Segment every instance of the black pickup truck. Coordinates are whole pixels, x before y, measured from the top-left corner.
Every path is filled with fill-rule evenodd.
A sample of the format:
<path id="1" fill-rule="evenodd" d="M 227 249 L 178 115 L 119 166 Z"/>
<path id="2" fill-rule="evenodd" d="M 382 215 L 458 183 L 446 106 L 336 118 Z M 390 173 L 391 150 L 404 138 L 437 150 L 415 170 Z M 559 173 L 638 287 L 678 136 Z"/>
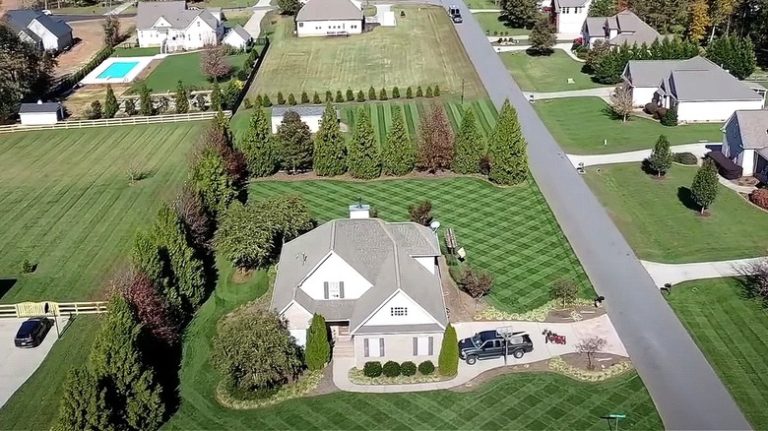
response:
<path id="1" fill-rule="evenodd" d="M 506 345 L 507 354 L 519 359 L 523 357 L 525 353 L 533 351 L 533 344 L 529 335 L 524 332 L 514 332 L 503 335 L 496 330 L 478 332 L 472 337 L 464 339 L 459 342 L 459 354 L 460 358 L 470 365 L 475 364 L 477 360 L 492 359 L 498 358 L 504 356 L 504 349 Z"/>

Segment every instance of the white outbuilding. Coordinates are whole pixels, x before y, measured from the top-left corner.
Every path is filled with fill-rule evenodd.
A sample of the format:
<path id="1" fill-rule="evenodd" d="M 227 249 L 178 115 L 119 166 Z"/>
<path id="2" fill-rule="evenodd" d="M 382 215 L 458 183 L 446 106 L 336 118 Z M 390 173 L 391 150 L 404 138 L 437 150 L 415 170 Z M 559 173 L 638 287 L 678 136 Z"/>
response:
<path id="1" fill-rule="evenodd" d="M 322 106 L 290 106 L 288 107 L 276 107 L 272 109 L 271 117 L 272 129 L 272 133 L 277 133 L 278 126 L 282 123 L 285 112 L 293 111 L 300 115 L 302 121 L 307 124 L 311 132 L 315 133 L 319 130 L 322 117 L 325 108 Z M 337 109 L 337 118 L 339 118 L 340 113 Z"/>
<path id="2" fill-rule="evenodd" d="M 296 31 L 298 37 L 317 36 L 344 36 L 362 33 L 364 22 L 363 10 L 350 0 L 309 0 L 299 11 L 296 16 Z"/>
<path id="3" fill-rule="evenodd" d="M 243 50 L 251 43 L 252 39 L 251 35 L 242 27 L 238 25 L 230 29 L 224 36 L 221 43 L 237 49 Z"/>
<path id="4" fill-rule="evenodd" d="M 55 124 L 63 118 L 63 109 L 60 103 L 54 102 L 46 102 L 39 101 L 36 103 L 22 103 L 19 110 L 20 120 L 22 125 L 48 125 Z"/>

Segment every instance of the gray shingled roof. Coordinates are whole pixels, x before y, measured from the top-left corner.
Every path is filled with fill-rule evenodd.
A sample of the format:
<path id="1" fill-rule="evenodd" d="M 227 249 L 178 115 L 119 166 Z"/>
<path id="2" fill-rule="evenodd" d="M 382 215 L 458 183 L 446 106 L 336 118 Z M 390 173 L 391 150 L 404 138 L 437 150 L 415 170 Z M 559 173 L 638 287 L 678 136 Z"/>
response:
<path id="1" fill-rule="evenodd" d="M 20 106 L 19 113 L 50 113 L 57 112 L 61 107 L 60 103 L 53 102 L 47 102 L 45 103 L 22 103 Z"/>
<path id="2" fill-rule="evenodd" d="M 198 16 L 212 28 L 216 29 L 218 21 L 211 12 L 205 9 L 199 10 L 187 10 L 185 1 L 157 1 L 153 2 L 139 2 L 136 17 L 136 29 L 151 29 L 160 17 L 164 18 L 175 29 L 186 29 L 193 21 Z"/>
<path id="3" fill-rule="evenodd" d="M 32 21 L 36 20 L 44 27 L 56 36 L 61 37 L 71 34 L 72 30 L 70 26 L 59 18 L 46 15 L 39 11 L 33 10 L 12 10 L 6 12 L 5 17 L 6 22 L 16 31 L 22 31 L 27 28 Z"/>
<path id="4" fill-rule="evenodd" d="M 732 118 L 726 125 L 727 128 L 737 127 L 741 140 L 741 146 L 745 149 L 753 149 L 760 150 L 768 148 L 768 110 L 736 110 Z"/>
<path id="5" fill-rule="evenodd" d="M 668 77 L 673 70 L 714 70 L 719 67 L 703 57 L 698 56 L 685 60 L 629 60 L 624 73 L 628 72 L 631 77 L 632 85 L 636 87 L 658 87 L 662 80 Z"/>
<path id="6" fill-rule="evenodd" d="M 411 256 L 440 256 L 439 243 L 429 228 L 411 223 L 387 223 L 377 219 L 339 219 L 324 224 L 284 245 L 281 253 L 271 306 L 281 311 L 294 300 L 311 313 L 320 312 L 328 320 L 348 320 L 353 331 L 383 305 L 385 301 L 399 290 L 409 296 L 444 326 L 447 320 L 440 281 Z M 372 287 L 356 300 L 314 300 L 297 287 L 333 252 L 340 257 L 371 283 Z"/>
<path id="7" fill-rule="evenodd" d="M 604 27 L 605 23 L 605 17 L 588 17 L 585 22 L 585 26 L 586 32 L 590 37 L 605 37 L 605 31 Z"/>
<path id="8" fill-rule="evenodd" d="M 632 46 L 636 42 L 639 46 L 643 43 L 649 44 L 662 36 L 658 32 L 643 21 L 631 11 L 626 10 L 610 17 L 599 17 L 587 18 L 585 22 L 585 28 L 590 37 L 608 37 L 611 29 L 617 30 L 618 35 L 607 41 L 612 45 L 622 45 L 625 43 Z"/>
<path id="9" fill-rule="evenodd" d="M 363 20 L 363 11 L 349 0 L 309 0 L 300 10 L 296 16 L 296 21 L 316 21 L 339 20 Z"/>
<path id="10" fill-rule="evenodd" d="M 716 70 L 695 71 L 687 70 L 674 70 L 665 82 L 665 89 L 679 101 L 726 101 L 763 100 L 761 96 L 724 70 Z"/>
<path id="11" fill-rule="evenodd" d="M 243 27 L 239 25 L 236 26 L 230 29 L 230 33 L 233 33 L 238 36 L 243 40 L 246 41 L 250 40 L 252 38 L 250 34 Z"/>

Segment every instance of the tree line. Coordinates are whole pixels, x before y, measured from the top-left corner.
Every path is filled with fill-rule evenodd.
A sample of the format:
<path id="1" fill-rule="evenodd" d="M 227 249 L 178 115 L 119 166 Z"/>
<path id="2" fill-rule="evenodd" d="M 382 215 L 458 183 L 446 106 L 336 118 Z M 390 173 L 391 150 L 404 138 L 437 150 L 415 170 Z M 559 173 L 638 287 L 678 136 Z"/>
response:
<path id="1" fill-rule="evenodd" d="M 386 88 L 381 88 L 379 92 L 372 86 L 368 89 L 367 96 L 361 89 L 356 93 L 349 87 L 343 95 L 342 90 L 337 90 L 335 94 L 329 90 L 325 91 L 324 100 L 316 90 L 311 100 L 306 90 L 302 92 L 299 99 L 289 92 L 287 100 L 282 91 L 278 91 L 275 104 L 273 103 L 268 94 L 258 94 L 254 100 L 246 99 L 245 103 L 247 109 L 253 106 L 260 107 L 270 107 L 274 105 L 289 105 L 294 106 L 300 104 L 319 104 L 333 102 L 339 103 L 348 102 L 364 102 L 367 100 L 379 100 L 398 99 L 402 97 L 398 86 L 394 86 L 389 94 Z M 425 92 L 421 86 L 417 86 L 415 92 L 411 86 L 407 87 L 405 91 L 405 98 L 409 99 L 426 97 L 427 98 L 438 97 L 442 94 L 438 84 L 433 87 L 428 85 Z"/>

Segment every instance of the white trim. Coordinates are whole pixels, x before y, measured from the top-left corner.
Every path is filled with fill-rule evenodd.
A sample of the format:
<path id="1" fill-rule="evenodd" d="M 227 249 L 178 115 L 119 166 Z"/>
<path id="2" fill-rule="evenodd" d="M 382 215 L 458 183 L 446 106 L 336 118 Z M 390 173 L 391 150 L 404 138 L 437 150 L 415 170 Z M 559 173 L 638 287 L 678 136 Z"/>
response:
<path id="1" fill-rule="evenodd" d="M 352 330 L 351 329 L 350 334 L 355 334 L 358 329 L 363 326 L 379 311 L 388 304 L 391 299 L 398 294 L 402 294 L 403 295 L 417 306 L 421 311 L 432 319 L 433 323 L 437 325 L 444 330 L 445 326 L 441 324 L 438 320 L 421 305 L 401 289 L 398 289 L 384 301 L 372 312 L 357 326 Z M 445 305 L 444 298 L 443 299 L 443 306 Z"/>

